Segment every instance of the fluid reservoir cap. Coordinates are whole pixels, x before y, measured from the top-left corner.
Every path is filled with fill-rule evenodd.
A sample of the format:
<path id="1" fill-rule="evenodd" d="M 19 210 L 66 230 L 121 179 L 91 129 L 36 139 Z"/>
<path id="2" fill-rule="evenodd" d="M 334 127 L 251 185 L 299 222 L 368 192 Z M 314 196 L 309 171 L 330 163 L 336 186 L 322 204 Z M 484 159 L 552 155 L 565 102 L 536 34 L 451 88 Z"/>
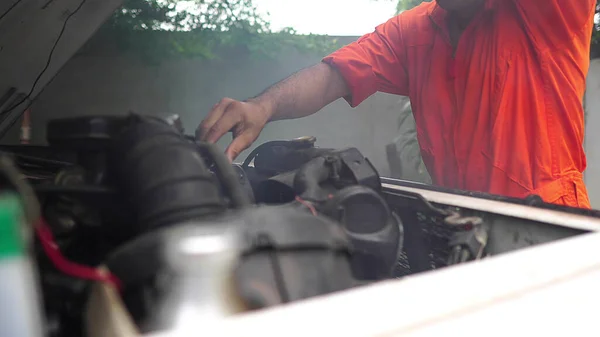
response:
<path id="1" fill-rule="evenodd" d="M 165 118 L 165 121 L 170 125 L 174 126 L 179 132 L 183 134 L 185 133 L 185 129 L 183 126 L 183 124 L 179 115 L 177 114 L 172 114 Z"/>
<path id="2" fill-rule="evenodd" d="M 308 147 L 312 146 L 316 143 L 316 139 L 317 140 L 315 136 L 305 136 L 297 138 L 291 140 L 291 142 Z"/>

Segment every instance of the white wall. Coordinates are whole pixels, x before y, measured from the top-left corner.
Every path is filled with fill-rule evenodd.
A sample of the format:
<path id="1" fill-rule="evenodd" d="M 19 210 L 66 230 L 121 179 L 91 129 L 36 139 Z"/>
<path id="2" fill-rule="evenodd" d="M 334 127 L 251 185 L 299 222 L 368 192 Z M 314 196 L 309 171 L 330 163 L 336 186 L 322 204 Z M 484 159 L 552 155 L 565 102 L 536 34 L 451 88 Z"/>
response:
<path id="1" fill-rule="evenodd" d="M 158 65 L 147 65 L 132 57 L 94 52 L 76 56 L 71 60 L 45 89 L 32 108 L 33 143 L 45 143 L 45 124 L 49 119 L 78 115 L 124 114 L 131 110 L 152 115 L 180 114 L 187 130 L 191 133 L 213 104 L 225 96 L 241 99 L 257 94 L 269 85 L 295 71 L 319 61 L 320 57 L 315 55 L 303 55 L 296 52 L 286 53 L 277 60 L 259 60 L 238 55 L 211 61 L 193 60 L 174 60 Z M 389 169 L 384 148 L 397 134 L 397 123 L 398 113 L 402 107 L 399 96 L 376 94 L 356 109 L 352 109 L 342 100 L 335 102 L 316 115 L 303 119 L 273 123 L 265 129 L 257 143 L 275 139 L 286 139 L 307 135 L 316 135 L 321 146 L 340 148 L 354 145 L 370 159 L 383 175 L 389 175 Z M 600 127 L 600 59 L 591 62 L 585 99 L 586 117 L 586 129 L 585 146 L 588 162 L 585 178 L 592 206 L 600 210 L 600 133 L 594 130 Z M 18 141 L 18 123 L 9 134 L 10 141 Z M 226 137 L 219 145 L 226 146 L 230 137 Z"/>
<path id="2" fill-rule="evenodd" d="M 594 59 L 591 63 L 587 81 L 587 91 L 585 97 L 586 125 L 586 132 L 584 145 L 587 156 L 588 166 L 585 175 L 585 179 L 592 207 L 596 209 L 600 209 L 600 134 L 596 131 L 600 126 L 600 59 Z"/>
<path id="3" fill-rule="evenodd" d="M 162 116 L 174 113 L 179 114 L 188 133 L 193 134 L 195 128 L 214 104 L 223 97 L 242 99 L 254 96 L 273 83 L 304 67 L 314 64 L 322 58 L 318 55 L 307 55 L 296 52 L 283 53 L 277 60 L 258 59 L 234 53 L 215 60 L 201 60 L 183 59 L 166 61 L 158 65 L 147 64 L 134 57 L 117 53 L 103 52 L 96 49 L 91 53 L 81 54 L 71 59 L 49 85 L 45 89 L 32 107 L 32 140 L 34 144 L 45 144 L 45 126 L 49 119 L 85 115 L 121 115 L 133 111 L 143 114 Z M 389 175 L 389 168 L 385 152 L 385 145 L 391 142 L 397 133 L 398 113 L 402 107 L 399 97 L 378 93 L 353 110 L 344 100 L 336 101 L 315 115 L 302 119 L 272 123 L 263 131 L 256 144 L 271 140 L 288 139 L 308 135 L 317 136 L 317 145 L 334 148 L 356 147 L 373 162 L 382 175 Z M 18 140 L 18 123 L 9 136 L 11 141 Z M 224 148 L 232 138 L 227 136 L 218 144 Z M 245 157 L 247 150 L 240 158 Z"/>

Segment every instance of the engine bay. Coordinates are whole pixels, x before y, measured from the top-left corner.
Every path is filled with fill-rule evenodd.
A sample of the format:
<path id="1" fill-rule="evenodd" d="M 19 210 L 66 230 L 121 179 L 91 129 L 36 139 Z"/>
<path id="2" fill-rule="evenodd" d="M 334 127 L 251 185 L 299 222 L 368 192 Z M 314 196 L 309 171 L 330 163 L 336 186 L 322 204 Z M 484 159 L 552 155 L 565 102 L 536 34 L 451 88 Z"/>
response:
<path id="1" fill-rule="evenodd" d="M 439 269 L 589 232 L 599 217 L 597 212 L 552 206 L 533 198 L 522 200 L 453 191 L 380 177 L 376 169 L 356 148 L 334 149 L 316 147 L 315 137 L 268 142 L 257 147 L 242 164 L 231 164 L 216 146 L 187 137 L 176 115 L 165 119 L 135 115 L 80 117 L 52 120 L 47 127 L 48 146 L 3 146 L 0 164 L 5 194 L 18 195 L 24 215 L 23 226 L 33 230 L 28 234 L 43 307 L 42 331 L 48 336 L 125 336 L 123 317 L 135 333 L 144 334 L 178 328 L 185 322 L 199 324 L 208 320 L 273 307 L 381 281 Z M 98 327 L 100 318 L 123 316 Z"/>

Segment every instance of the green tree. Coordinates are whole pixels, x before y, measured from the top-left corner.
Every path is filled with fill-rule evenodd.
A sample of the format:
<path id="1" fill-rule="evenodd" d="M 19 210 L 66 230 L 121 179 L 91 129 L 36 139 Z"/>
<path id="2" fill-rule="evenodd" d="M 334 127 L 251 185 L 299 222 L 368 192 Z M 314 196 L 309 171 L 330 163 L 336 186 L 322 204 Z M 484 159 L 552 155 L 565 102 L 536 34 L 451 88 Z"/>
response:
<path id="1" fill-rule="evenodd" d="M 418 5 L 423 2 L 429 1 L 431 0 L 398 0 L 398 3 L 396 9 L 397 13 L 398 13 L 404 10 L 410 9 L 417 6 Z"/>
<path id="2" fill-rule="evenodd" d="M 213 58 L 217 56 L 216 50 L 223 47 L 245 48 L 254 55 L 267 56 L 274 56 L 283 48 L 292 47 L 305 52 L 314 52 L 323 54 L 333 50 L 337 47 L 336 41 L 330 38 L 315 35 L 301 36 L 290 28 L 277 32 L 271 30 L 268 20 L 260 14 L 252 0 L 125 0 L 124 4 L 109 20 L 104 26 L 101 33 L 117 41 L 118 45 L 122 48 L 138 52 L 152 61 L 175 57 L 192 57 Z"/>
<path id="3" fill-rule="evenodd" d="M 267 18 L 261 15 L 252 0 L 126 0 L 121 9 L 117 11 L 103 28 L 101 34 L 108 35 L 117 41 L 120 47 L 142 53 L 146 57 L 157 61 L 166 57 L 195 57 L 212 58 L 216 57 L 215 49 L 225 46 L 233 46 L 245 48 L 254 55 L 265 56 L 275 56 L 282 48 L 291 47 L 307 52 L 325 54 L 339 46 L 336 41 L 328 37 L 313 35 L 306 36 L 298 35 L 291 27 L 276 33 L 272 31 Z M 414 7 L 426 0 L 375 0 L 379 1 L 397 1 L 396 12 L 400 12 Z M 600 31 L 597 25 L 593 33 L 592 57 L 600 56 Z"/>
<path id="4" fill-rule="evenodd" d="M 268 32 L 269 28 L 268 22 L 259 14 L 251 0 L 129 0 L 125 0 L 121 9 L 115 12 L 109 23 L 116 28 L 141 31 L 147 30 L 156 31 L 202 31 L 221 32 L 235 30 L 242 30 L 252 33 Z"/>

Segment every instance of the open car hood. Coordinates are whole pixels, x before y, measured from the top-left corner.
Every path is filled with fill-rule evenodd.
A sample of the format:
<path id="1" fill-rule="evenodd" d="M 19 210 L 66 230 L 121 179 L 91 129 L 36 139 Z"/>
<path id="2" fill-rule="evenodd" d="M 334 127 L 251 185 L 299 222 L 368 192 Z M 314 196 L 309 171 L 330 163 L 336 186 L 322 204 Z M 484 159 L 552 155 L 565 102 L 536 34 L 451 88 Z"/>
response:
<path id="1" fill-rule="evenodd" d="M 20 114 L 54 77 L 63 66 L 121 4 L 124 0 L 5 0 L 0 2 L 0 112 L 0 129 L 6 128 L 14 118 Z"/>

